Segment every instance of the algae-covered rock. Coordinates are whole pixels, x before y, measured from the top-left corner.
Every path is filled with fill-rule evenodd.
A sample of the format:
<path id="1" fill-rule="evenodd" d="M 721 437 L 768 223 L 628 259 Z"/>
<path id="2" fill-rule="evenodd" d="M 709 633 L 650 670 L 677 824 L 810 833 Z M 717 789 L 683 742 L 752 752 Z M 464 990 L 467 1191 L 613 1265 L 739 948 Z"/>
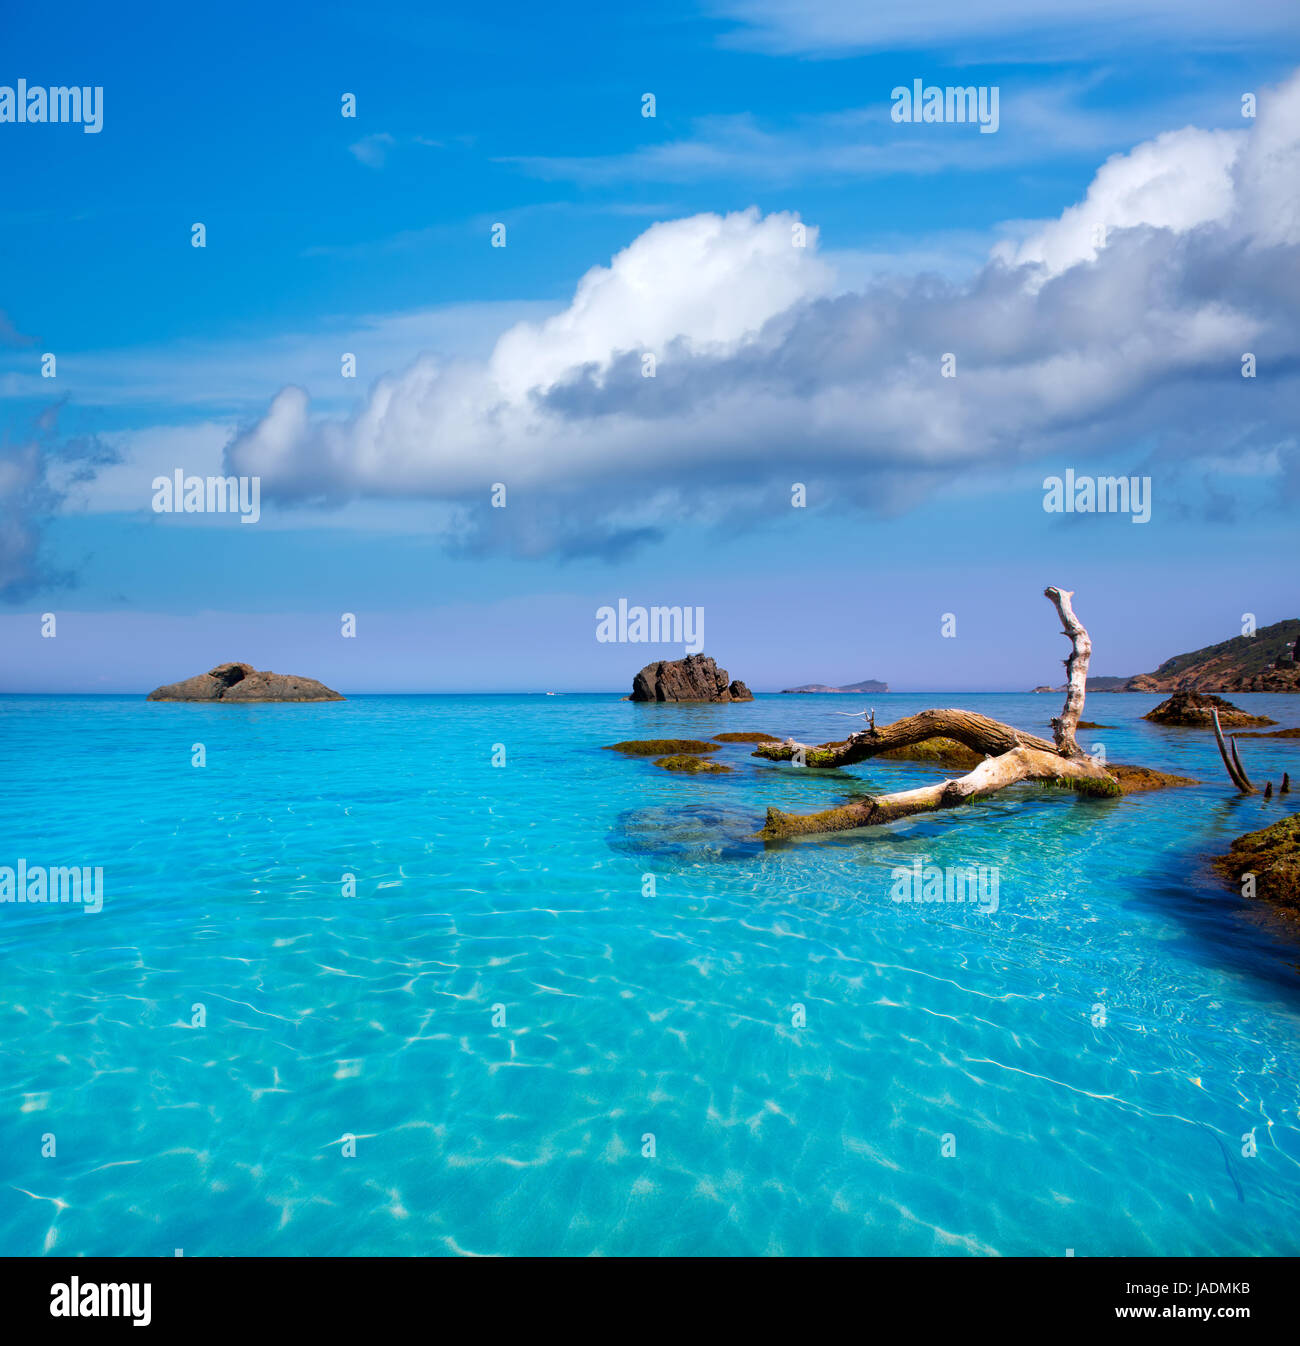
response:
<path id="1" fill-rule="evenodd" d="M 914 744 L 889 750 L 878 754 L 879 759 L 932 762 L 948 766 L 969 769 L 979 765 L 984 755 L 952 738 L 937 737 Z"/>
<path id="2" fill-rule="evenodd" d="M 714 736 L 714 741 L 721 743 L 764 743 L 781 741 L 777 736 L 757 731 L 751 732 L 720 733 Z"/>
<path id="3" fill-rule="evenodd" d="M 1214 865 L 1219 872 L 1236 883 L 1245 896 L 1253 896 L 1269 904 L 1281 914 L 1293 920 L 1300 920 L 1300 815 L 1293 815 L 1263 829 L 1245 834 L 1232 842 L 1228 854 L 1215 859 Z M 1253 875 L 1253 882 L 1246 882 L 1247 875 Z"/>
<path id="4" fill-rule="evenodd" d="M 605 745 L 605 750 L 617 751 L 632 756 L 659 757 L 671 755 L 690 754 L 696 755 L 718 751 L 719 744 L 707 741 L 684 739 L 652 739 L 623 741 L 610 745 Z"/>
<path id="5" fill-rule="evenodd" d="M 709 773 L 713 774 L 730 773 L 733 769 L 715 761 L 697 756 L 682 754 L 676 754 L 655 759 L 654 765 L 666 770 L 691 774 Z"/>
<path id="6" fill-rule="evenodd" d="M 1199 783 L 1196 779 L 1134 765 L 1116 764 L 1107 764 L 1106 769 L 1118 782 L 1123 793 L 1130 794 L 1190 785 Z"/>

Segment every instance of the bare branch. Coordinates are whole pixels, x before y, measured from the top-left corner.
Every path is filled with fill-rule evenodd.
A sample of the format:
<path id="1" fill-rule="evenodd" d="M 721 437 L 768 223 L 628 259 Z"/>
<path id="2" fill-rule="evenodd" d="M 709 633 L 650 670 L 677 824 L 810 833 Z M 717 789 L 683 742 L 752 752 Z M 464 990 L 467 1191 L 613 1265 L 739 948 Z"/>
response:
<path id="1" fill-rule="evenodd" d="M 1256 791 L 1239 767 L 1239 759 L 1236 763 L 1230 755 L 1224 737 L 1217 707 L 1211 707 L 1211 711 L 1217 744 L 1230 780 L 1243 793 L 1255 793 Z"/>
<path id="2" fill-rule="evenodd" d="M 1244 768 L 1238 752 L 1236 736 L 1232 735 L 1229 739 L 1233 761 L 1240 778 L 1251 792 L 1257 792 Z"/>

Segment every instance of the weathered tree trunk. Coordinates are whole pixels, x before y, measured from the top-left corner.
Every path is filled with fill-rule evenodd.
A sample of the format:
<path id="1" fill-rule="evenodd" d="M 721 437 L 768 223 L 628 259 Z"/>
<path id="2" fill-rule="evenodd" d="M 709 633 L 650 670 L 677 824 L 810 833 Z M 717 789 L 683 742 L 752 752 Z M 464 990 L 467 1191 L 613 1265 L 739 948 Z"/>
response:
<path id="1" fill-rule="evenodd" d="M 909 746 L 936 738 L 951 738 L 978 752 L 997 757 L 1017 747 L 1029 747 L 1051 752 L 1057 751 L 1051 742 L 982 715 L 957 709 L 930 709 L 883 726 L 874 726 L 853 734 L 846 740 L 814 746 L 802 745 L 791 739 L 779 744 L 760 744 L 754 755 L 777 761 L 790 761 L 802 748 L 804 765 L 821 768 L 845 766 L 868 759 L 890 750 Z"/>
<path id="2" fill-rule="evenodd" d="M 1087 669 L 1091 653 L 1091 638 L 1070 607 L 1073 592 L 1050 587 L 1044 593 L 1054 604 L 1073 646 L 1067 665 L 1067 695 L 1062 714 L 1053 720 L 1055 744 L 981 715 L 954 709 L 931 709 L 882 727 L 874 724 L 842 741 L 811 747 L 790 740 L 778 745 L 761 745 L 753 755 L 779 761 L 798 760 L 810 767 L 840 767 L 937 737 L 952 738 L 987 757 L 965 776 L 913 789 L 869 798 L 810 815 L 794 815 L 771 807 L 759 838 L 771 840 L 885 824 L 911 815 L 964 805 L 1025 780 L 1040 781 L 1096 796 L 1114 796 L 1122 792 L 1116 778 L 1080 750 L 1074 737 L 1085 702 Z"/>
<path id="3" fill-rule="evenodd" d="M 909 790 L 870 798 L 810 815 L 794 815 L 769 807 L 766 824 L 756 836 L 765 840 L 777 840 L 810 833 L 825 833 L 893 822 L 906 816 L 961 806 L 1024 780 L 1042 781 L 1096 796 L 1110 797 L 1120 794 L 1120 787 L 1112 776 L 1088 758 L 1065 758 L 1052 749 L 1018 747 L 994 758 L 987 759 L 965 776 Z"/>
<path id="4" fill-rule="evenodd" d="M 1053 602 L 1061 619 L 1065 634 L 1072 639 L 1072 653 L 1065 662 L 1067 674 L 1066 700 L 1061 715 L 1052 720 L 1056 748 L 1062 755 L 1072 758 L 1085 756 L 1076 741 L 1076 729 L 1085 703 L 1087 671 L 1092 651 L 1090 636 L 1072 611 L 1071 600 L 1074 593 L 1049 586 L 1044 592 L 1046 597 Z"/>

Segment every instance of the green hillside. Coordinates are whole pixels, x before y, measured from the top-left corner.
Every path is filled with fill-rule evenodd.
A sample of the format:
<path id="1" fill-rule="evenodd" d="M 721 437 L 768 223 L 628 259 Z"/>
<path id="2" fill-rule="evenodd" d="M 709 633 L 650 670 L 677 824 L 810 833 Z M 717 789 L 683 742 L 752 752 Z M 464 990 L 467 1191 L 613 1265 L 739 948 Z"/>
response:
<path id="1" fill-rule="evenodd" d="M 1289 619 L 1259 629 L 1254 637 L 1240 636 L 1193 652 L 1181 654 L 1162 663 L 1150 677 L 1167 678 L 1186 672 L 1201 664 L 1227 660 L 1239 676 L 1251 676 L 1271 668 L 1287 651 L 1286 646 L 1300 638 L 1300 619 Z"/>

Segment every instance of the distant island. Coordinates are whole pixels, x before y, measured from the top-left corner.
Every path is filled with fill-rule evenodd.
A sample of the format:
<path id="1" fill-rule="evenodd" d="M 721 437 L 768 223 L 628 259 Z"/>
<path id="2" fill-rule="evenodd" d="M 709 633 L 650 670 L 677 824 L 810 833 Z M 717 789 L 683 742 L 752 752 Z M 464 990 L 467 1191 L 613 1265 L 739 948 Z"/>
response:
<path id="1" fill-rule="evenodd" d="M 147 695 L 150 701 L 213 702 L 227 703 L 343 701 L 344 697 L 316 680 L 295 675 L 283 675 L 257 670 L 247 663 L 230 662 L 219 665 L 206 672 L 173 684 L 161 686 Z"/>
<path id="2" fill-rule="evenodd" d="M 1125 678 L 1100 677 L 1087 679 L 1087 690 L 1102 692 L 1247 692 L 1300 693 L 1300 666 L 1296 661 L 1296 645 L 1300 635 L 1300 619 L 1289 619 L 1258 629 L 1254 636 L 1241 636 L 1166 660 L 1154 672 Z M 1058 692 L 1064 687 L 1038 686 L 1034 692 Z"/>
<path id="3" fill-rule="evenodd" d="M 807 684 L 795 688 L 783 689 L 782 694 L 842 694 L 889 693 L 889 688 L 886 683 L 875 680 L 865 680 L 857 683 L 840 686 L 832 686 L 821 684 Z"/>
<path id="4" fill-rule="evenodd" d="M 1090 677 L 1086 679 L 1086 691 L 1091 692 L 1111 692 L 1128 690 L 1128 684 L 1131 678 L 1102 675 L 1104 676 Z M 1067 689 L 1066 683 L 1055 686 L 1041 685 L 1032 689 L 1034 693 L 1064 693 Z"/>

